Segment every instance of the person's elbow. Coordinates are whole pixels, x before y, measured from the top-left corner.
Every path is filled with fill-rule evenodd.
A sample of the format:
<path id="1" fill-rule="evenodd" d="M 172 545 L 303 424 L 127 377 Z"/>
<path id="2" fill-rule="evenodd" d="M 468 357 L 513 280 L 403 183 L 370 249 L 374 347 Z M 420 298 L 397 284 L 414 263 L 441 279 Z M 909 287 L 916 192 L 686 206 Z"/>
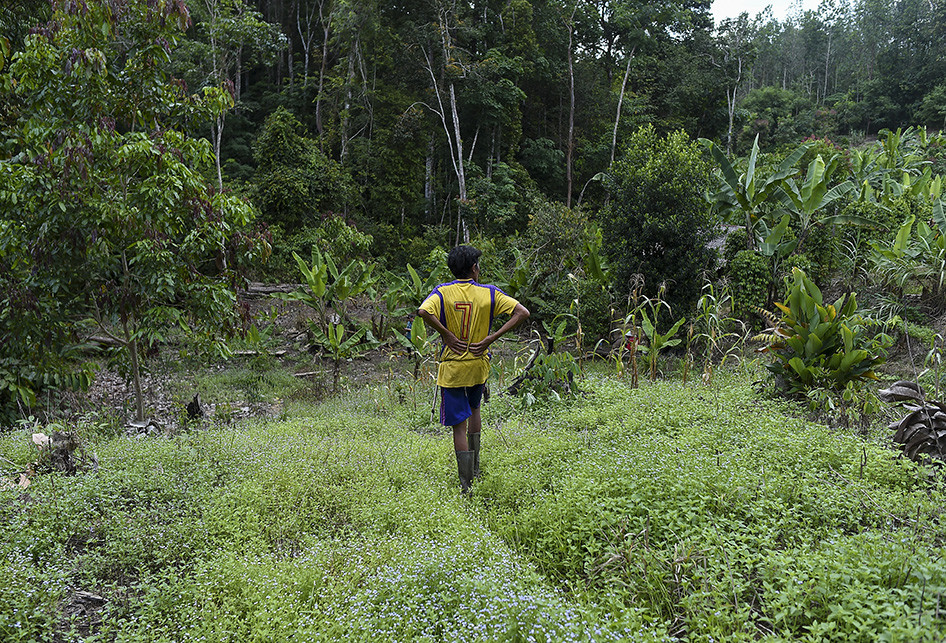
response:
<path id="1" fill-rule="evenodd" d="M 514 311 L 514 316 L 518 317 L 521 322 L 527 320 L 531 315 L 530 311 L 524 306 L 520 302 L 516 307 Z"/>

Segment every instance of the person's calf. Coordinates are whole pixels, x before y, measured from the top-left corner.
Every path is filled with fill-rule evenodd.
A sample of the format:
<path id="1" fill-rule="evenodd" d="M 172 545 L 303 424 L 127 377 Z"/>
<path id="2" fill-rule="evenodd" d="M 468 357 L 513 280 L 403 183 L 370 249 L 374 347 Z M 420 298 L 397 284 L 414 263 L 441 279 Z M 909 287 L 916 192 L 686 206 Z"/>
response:
<path id="1" fill-rule="evenodd" d="M 453 438 L 455 451 L 466 451 L 470 450 L 467 438 L 467 421 L 465 421 L 452 427 L 453 431 Z"/>

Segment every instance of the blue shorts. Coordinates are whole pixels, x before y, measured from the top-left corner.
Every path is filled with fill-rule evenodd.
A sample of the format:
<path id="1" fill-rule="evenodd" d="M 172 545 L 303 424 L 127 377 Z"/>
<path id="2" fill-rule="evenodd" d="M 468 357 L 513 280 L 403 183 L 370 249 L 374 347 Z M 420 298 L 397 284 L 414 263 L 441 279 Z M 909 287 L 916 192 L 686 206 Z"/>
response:
<path id="1" fill-rule="evenodd" d="M 480 407 L 485 384 L 480 384 L 470 387 L 448 388 L 441 387 L 441 411 L 440 415 L 441 423 L 446 426 L 454 426 L 460 424 L 471 416 L 473 410 Z"/>

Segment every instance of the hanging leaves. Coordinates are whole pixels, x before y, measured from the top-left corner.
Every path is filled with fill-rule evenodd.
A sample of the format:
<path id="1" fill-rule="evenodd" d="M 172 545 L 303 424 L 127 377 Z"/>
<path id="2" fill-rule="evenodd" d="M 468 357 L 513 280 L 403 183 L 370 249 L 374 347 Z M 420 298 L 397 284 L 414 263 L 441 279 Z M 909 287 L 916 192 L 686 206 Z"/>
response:
<path id="1" fill-rule="evenodd" d="M 892 440 L 899 445 L 905 456 L 916 462 L 922 463 L 937 462 L 941 464 L 946 462 L 946 403 L 926 400 L 924 391 L 917 383 L 901 380 L 878 392 L 878 397 L 885 402 L 896 404 L 903 403 L 903 407 L 908 411 L 906 416 L 889 424 L 888 428 L 893 432 Z"/>

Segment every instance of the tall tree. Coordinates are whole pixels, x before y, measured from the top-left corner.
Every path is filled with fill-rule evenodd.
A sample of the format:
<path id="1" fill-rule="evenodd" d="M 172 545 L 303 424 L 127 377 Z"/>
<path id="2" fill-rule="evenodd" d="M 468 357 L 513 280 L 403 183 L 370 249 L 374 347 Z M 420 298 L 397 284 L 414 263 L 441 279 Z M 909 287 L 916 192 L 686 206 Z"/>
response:
<path id="1" fill-rule="evenodd" d="M 242 87 L 242 71 L 245 64 L 272 62 L 286 43 L 286 39 L 275 26 L 264 21 L 261 14 L 246 4 L 245 0 L 200 0 L 193 3 L 194 37 L 186 42 L 186 48 L 179 57 L 177 71 L 195 87 L 212 87 L 224 85 L 229 87 L 234 101 L 239 103 Z M 223 189 L 222 162 L 222 148 L 227 113 L 221 111 L 210 125 L 211 141 L 213 146 L 218 185 L 218 189 Z"/>
<path id="2" fill-rule="evenodd" d="M 154 4 L 145 0 L 89 0 L 81 3 L 55 1 L 53 19 L 29 39 L 10 67 L 11 89 L 23 108 L 16 126 L 6 133 L 13 138 L 17 155 L 0 166 L 4 185 L 16 187 L 0 193 L 0 249 L 13 274 L 5 274 L 12 292 L 28 294 L 28 300 L 4 300 L 0 326 L 4 347 L 17 344 L 10 339 L 34 341 L 36 336 L 11 322 L 30 306 L 23 301 L 59 300 L 58 314 L 45 320 L 56 329 L 57 341 L 66 341 L 78 322 L 87 321 L 125 347 L 135 389 L 137 418 L 144 418 L 140 375 L 142 346 L 158 340 L 169 327 L 201 331 L 201 336 L 214 338 L 238 322 L 233 284 L 241 261 L 267 248 L 259 238 L 244 231 L 254 212 L 243 200 L 209 187 L 202 172 L 212 167 L 213 153 L 206 141 L 187 136 L 187 129 L 216 118 L 229 102 L 229 93 L 222 87 L 206 88 L 201 95 L 189 95 L 169 73 L 171 54 L 191 20 L 183 2 Z"/>
<path id="3" fill-rule="evenodd" d="M 739 93 L 745 90 L 744 77 L 750 73 L 755 51 L 753 44 L 754 36 L 748 13 L 743 12 L 735 19 L 723 21 L 719 27 L 719 41 L 722 52 L 722 58 L 719 64 L 725 68 L 727 79 L 726 97 L 728 124 L 726 135 L 727 154 L 731 153 L 734 140 L 734 122 Z"/>
<path id="4" fill-rule="evenodd" d="M 709 183 L 710 169 L 697 145 L 683 131 L 660 137 L 652 126 L 641 128 L 633 135 L 622 156 L 611 169 L 606 180 L 612 199 L 601 213 L 603 248 L 608 256 L 617 287 L 625 293 L 629 292 L 633 274 L 643 275 L 648 296 L 656 296 L 662 284 L 667 284 L 667 300 L 672 306 L 675 319 L 687 315 L 699 296 L 700 282 L 694 277 L 712 265 L 713 253 L 706 245 L 713 235 L 714 223 L 702 195 Z"/>

